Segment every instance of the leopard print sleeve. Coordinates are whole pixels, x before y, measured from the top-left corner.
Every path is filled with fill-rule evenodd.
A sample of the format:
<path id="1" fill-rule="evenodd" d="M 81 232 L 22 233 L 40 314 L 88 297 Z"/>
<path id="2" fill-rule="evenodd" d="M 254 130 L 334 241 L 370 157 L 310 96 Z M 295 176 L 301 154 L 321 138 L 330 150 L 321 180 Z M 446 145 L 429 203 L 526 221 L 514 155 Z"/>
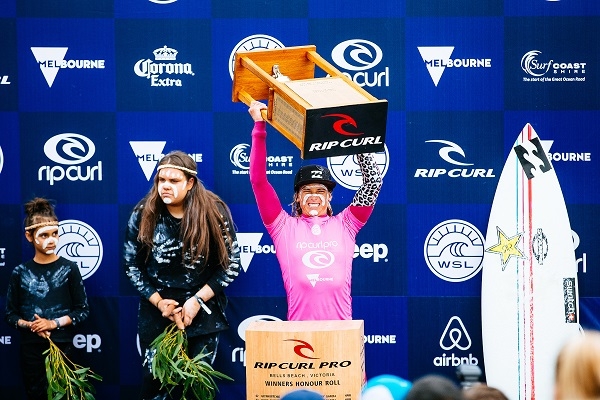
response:
<path id="1" fill-rule="evenodd" d="M 357 154 L 357 159 L 362 175 L 363 181 L 361 186 L 355 194 L 351 206 L 374 206 L 382 186 L 382 177 L 378 166 L 372 153 L 366 153 L 364 154 Z"/>

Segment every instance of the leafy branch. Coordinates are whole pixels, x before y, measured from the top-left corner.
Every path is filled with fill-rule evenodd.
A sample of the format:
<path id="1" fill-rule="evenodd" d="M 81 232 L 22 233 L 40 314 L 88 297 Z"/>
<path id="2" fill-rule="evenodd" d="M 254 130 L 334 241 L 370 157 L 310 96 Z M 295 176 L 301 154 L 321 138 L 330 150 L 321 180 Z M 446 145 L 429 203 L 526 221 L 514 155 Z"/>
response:
<path id="1" fill-rule="evenodd" d="M 193 358 L 189 357 L 187 353 L 188 342 L 185 330 L 178 329 L 175 323 L 171 323 L 151 344 L 150 349 L 151 354 L 151 368 L 154 378 L 159 380 L 161 384 L 161 389 L 166 388 L 170 393 L 176 386 L 182 386 L 183 393 L 181 399 L 186 400 L 186 394 L 190 391 L 196 400 L 213 400 L 218 389 L 214 378 L 233 380 L 232 378 L 216 370 L 207 362 L 203 359 L 211 354 L 202 352 Z M 148 359 L 144 363 L 145 366 Z"/>
<path id="2" fill-rule="evenodd" d="M 85 368 L 72 362 L 56 344 L 48 337 L 50 347 L 42 354 L 46 354 L 45 363 L 48 386 L 47 392 L 48 400 L 71 399 L 90 400 L 94 400 L 95 389 L 89 381 L 90 378 L 101 381 L 102 377 L 94 372 L 89 368 Z"/>

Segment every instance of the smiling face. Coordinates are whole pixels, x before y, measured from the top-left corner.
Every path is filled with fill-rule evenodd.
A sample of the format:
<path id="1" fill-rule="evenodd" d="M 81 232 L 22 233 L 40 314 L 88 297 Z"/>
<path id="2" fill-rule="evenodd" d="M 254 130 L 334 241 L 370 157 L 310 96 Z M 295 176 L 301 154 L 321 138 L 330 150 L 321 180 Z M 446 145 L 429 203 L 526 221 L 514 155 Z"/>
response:
<path id="1" fill-rule="evenodd" d="M 194 182 L 193 178 L 187 179 L 183 171 L 173 168 L 164 168 L 159 171 L 158 176 L 158 192 L 160 197 L 167 206 L 178 206 L 182 204 L 188 192 L 192 187 Z"/>
<path id="2" fill-rule="evenodd" d="M 58 226 L 44 226 L 46 227 L 41 227 L 32 232 L 33 231 L 26 231 L 26 237 L 29 242 L 33 243 L 36 253 L 46 255 L 50 255 L 54 254 L 57 248 L 58 244 L 59 237 L 58 230 Z"/>
<path id="3" fill-rule="evenodd" d="M 321 184 L 309 184 L 302 186 L 296 194 L 296 201 L 298 202 L 303 215 L 310 216 L 320 216 L 327 215 L 327 212 L 332 196 L 331 194 L 325 186 Z"/>

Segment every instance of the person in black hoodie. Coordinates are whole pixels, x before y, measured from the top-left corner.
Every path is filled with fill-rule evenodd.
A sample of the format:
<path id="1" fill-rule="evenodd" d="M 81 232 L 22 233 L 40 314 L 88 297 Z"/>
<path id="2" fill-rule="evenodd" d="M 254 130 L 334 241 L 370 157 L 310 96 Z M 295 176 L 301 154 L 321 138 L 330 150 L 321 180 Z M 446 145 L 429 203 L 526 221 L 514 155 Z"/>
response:
<path id="1" fill-rule="evenodd" d="M 188 355 L 193 358 L 202 351 L 211 354 L 207 361 L 214 362 L 217 350 L 219 333 L 229 327 L 225 314 L 227 300 L 224 290 L 240 273 L 240 252 L 230 211 L 226 204 L 215 194 L 205 188 L 197 176 L 197 166 L 194 160 L 184 152 L 174 151 L 162 157 L 157 168 L 152 188 L 134 209 L 127 224 L 123 254 L 125 272 L 140 295 L 138 318 L 138 330 L 141 347 L 146 363 L 144 371 L 140 399 L 163 399 L 168 397 L 167 389 L 160 390 L 160 382 L 153 378 L 151 367 L 153 355 L 149 344 L 174 321 L 180 329 L 185 329 L 188 340 Z"/>
<path id="2" fill-rule="evenodd" d="M 44 352 L 49 348 L 48 336 L 68 356 L 72 355 L 73 347 L 74 326 L 86 319 L 89 315 L 89 308 L 86 293 L 80 272 L 77 264 L 56 254 L 59 236 L 58 229 L 58 220 L 51 203 L 47 199 L 35 198 L 25 204 L 25 237 L 33 245 L 35 252 L 34 258 L 15 267 L 10 277 L 7 295 L 5 320 L 10 325 L 18 329 L 20 334 L 20 357 L 23 380 L 28 400 L 46 400 L 48 383 L 46 375 Z"/>

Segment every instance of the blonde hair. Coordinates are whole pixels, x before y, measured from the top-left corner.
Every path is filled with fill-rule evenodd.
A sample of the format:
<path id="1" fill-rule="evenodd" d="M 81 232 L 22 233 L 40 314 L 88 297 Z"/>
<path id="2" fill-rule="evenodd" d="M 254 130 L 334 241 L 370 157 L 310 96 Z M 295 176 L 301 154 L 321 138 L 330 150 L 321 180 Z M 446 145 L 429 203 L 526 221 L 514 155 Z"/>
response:
<path id="1" fill-rule="evenodd" d="M 584 335 L 569 340 L 562 348 L 557 358 L 556 367 L 556 377 L 555 400 L 581 400 L 600 399 L 600 332 L 596 331 L 586 331 Z"/>

